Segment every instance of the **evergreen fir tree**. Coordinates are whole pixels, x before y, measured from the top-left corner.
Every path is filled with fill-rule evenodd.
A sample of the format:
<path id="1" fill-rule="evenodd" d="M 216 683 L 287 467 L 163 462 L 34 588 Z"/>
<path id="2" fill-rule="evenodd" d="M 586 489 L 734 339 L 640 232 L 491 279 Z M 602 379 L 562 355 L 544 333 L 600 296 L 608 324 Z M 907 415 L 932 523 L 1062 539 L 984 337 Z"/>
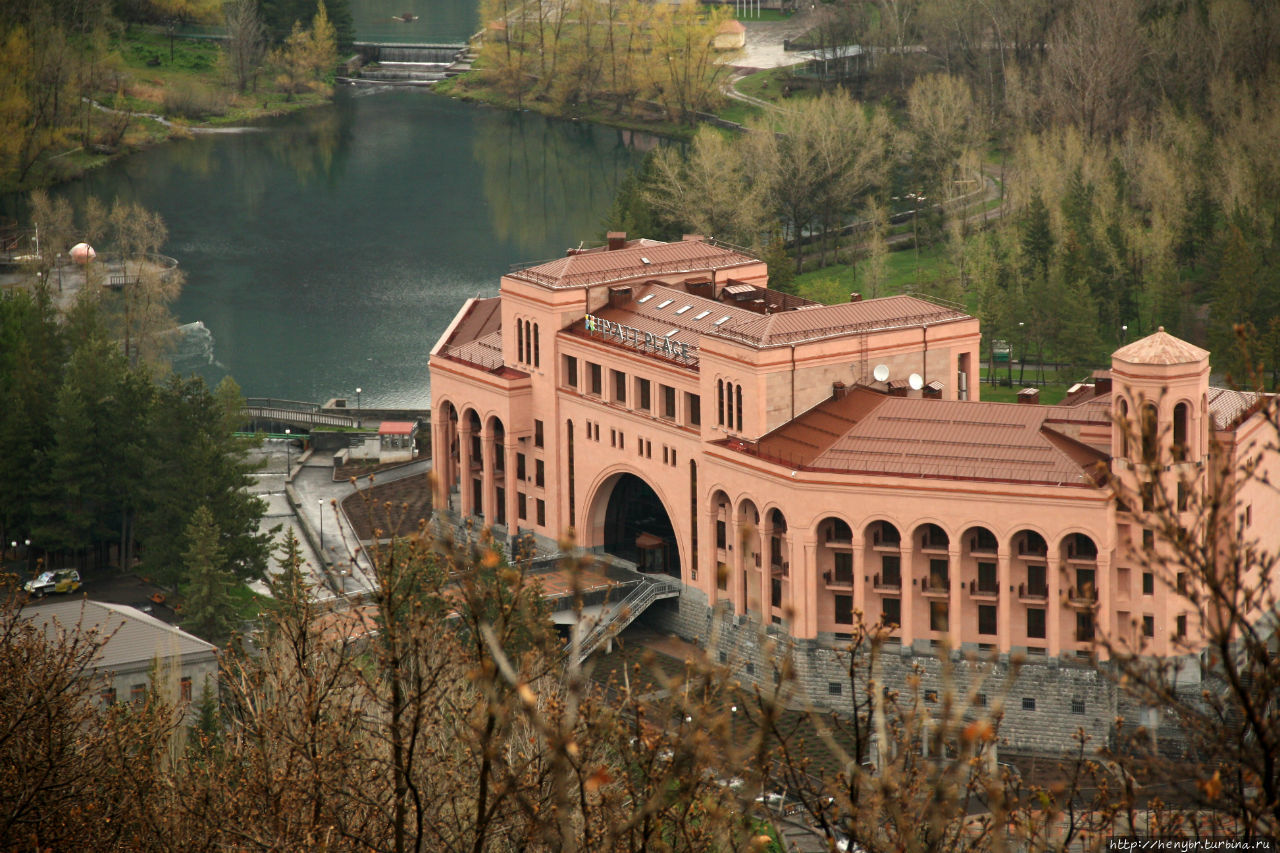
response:
<path id="1" fill-rule="evenodd" d="M 231 585 L 236 582 L 234 575 L 226 569 L 226 557 L 219 543 L 220 533 L 212 513 L 203 505 L 198 507 L 186 529 L 185 536 L 189 544 L 184 554 L 184 567 L 188 581 L 182 586 L 183 602 L 183 628 L 215 644 L 222 645 L 230 636 L 235 623 L 234 602 L 230 592 Z"/>

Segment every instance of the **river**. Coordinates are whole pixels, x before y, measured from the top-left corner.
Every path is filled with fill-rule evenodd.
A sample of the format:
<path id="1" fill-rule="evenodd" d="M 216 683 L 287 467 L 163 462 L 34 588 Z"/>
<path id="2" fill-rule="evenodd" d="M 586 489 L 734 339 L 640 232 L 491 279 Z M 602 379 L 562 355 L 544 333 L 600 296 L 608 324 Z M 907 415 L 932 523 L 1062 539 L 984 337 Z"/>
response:
<path id="1" fill-rule="evenodd" d="M 429 396 L 427 362 L 430 349 L 467 296 L 496 294 L 499 278 L 514 263 L 560 256 L 567 247 L 598 237 L 618 182 L 658 140 L 646 135 L 471 105 L 417 90 L 340 88 L 332 105 L 265 122 L 256 133 L 206 136 L 160 145 L 113 163 L 55 191 L 80 206 L 88 198 L 135 200 L 163 217 L 171 235 L 163 251 L 179 259 L 188 281 L 173 310 L 184 329 L 173 363 L 181 372 L 198 372 L 212 383 L 232 374 L 246 395 L 321 401 L 362 392 L 365 406 L 426 407 Z M 23 217 L 21 199 L 0 199 L 0 213 Z"/>

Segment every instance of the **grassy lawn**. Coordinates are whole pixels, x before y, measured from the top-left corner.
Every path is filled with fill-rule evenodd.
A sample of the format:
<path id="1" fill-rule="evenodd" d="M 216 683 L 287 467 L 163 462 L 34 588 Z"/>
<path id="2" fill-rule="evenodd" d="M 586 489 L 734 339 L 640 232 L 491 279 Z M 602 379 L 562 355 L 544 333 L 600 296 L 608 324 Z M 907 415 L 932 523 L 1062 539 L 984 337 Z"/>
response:
<path id="1" fill-rule="evenodd" d="M 732 99 L 726 99 L 725 105 L 715 113 L 720 117 L 728 121 L 744 124 L 748 121 L 761 115 L 763 111 L 754 105 Z"/>
<path id="2" fill-rule="evenodd" d="M 259 617 L 259 611 L 269 606 L 273 599 L 254 592 L 248 586 L 241 584 L 235 584 L 231 586 L 230 593 L 235 602 L 237 618 L 242 621 L 256 621 Z"/>
<path id="3" fill-rule="evenodd" d="M 925 288 L 939 280 L 945 272 L 947 265 L 944 246 L 936 245 L 916 251 L 909 249 L 888 254 L 884 281 L 877 292 L 873 292 L 867 277 L 868 262 L 864 260 L 852 265 L 844 264 L 813 270 L 797 276 L 795 283 L 796 293 L 807 298 L 828 303 L 847 302 L 850 291 L 861 291 L 866 298 L 898 294 L 908 287 Z"/>
<path id="4" fill-rule="evenodd" d="M 746 76 L 739 80 L 736 87 L 741 93 L 764 100 L 774 101 L 780 98 L 785 81 L 791 77 L 787 68 L 773 68 L 756 72 Z"/>
<path id="5" fill-rule="evenodd" d="M 1013 367 L 1013 384 L 1009 386 L 993 385 L 983 381 L 980 386 L 980 399 L 987 402 L 1003 402 L 1016 403 L 1018 391 L 1024 386 L 1017 382 L 1019 371 L 1016 363 Z M 1039 387 L 1041 404 L 1050 405 L 1060 403 L 1066 395 L 1069 383 L 1051 383 Z M 1005 381 L 1007 368 L 999 366 L 996 371 L 996 376 L 999 381 Z M 1024 373 L 1024 380 L 1034 379 L 1034 372 Z M 984 367 L 982 373 L 985 381 L 986 372 Z"/>

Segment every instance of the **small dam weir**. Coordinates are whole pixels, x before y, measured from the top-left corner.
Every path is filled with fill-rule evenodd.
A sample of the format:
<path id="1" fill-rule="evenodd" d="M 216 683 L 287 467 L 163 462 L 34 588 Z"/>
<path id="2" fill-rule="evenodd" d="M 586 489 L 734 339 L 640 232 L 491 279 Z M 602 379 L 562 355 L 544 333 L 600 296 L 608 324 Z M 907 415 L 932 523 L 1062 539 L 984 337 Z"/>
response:
<path id="1" fill-rule="evenodd" d="M 339 81 L 355 85 L 394 85 L 427 86 L 470 69 L 472 57 L 467 44 L 420 44 L 355 42 L 356 53 L 355 62 L 349 64 L 350 76 L 338 77 Z"/>

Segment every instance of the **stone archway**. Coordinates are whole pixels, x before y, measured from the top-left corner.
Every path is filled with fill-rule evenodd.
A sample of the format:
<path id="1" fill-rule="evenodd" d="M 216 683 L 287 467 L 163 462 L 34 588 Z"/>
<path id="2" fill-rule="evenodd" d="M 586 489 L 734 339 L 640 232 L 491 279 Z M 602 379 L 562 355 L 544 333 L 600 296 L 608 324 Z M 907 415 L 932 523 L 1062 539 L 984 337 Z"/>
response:
<path id="1" fill-rule="evenodd" d="M 635 474 L 623 473 L 617 475 L 596 494 L 596 507 L 604 506 L 602 515 L 598 510 L 593 515 L 601 524 L 598 542 L 605 552 L 634 563 L 642 571 L 667 574 L 676 578 L 682 577 L 679 547 L 674 527 L 661 499 L 650 485 Z"/>

